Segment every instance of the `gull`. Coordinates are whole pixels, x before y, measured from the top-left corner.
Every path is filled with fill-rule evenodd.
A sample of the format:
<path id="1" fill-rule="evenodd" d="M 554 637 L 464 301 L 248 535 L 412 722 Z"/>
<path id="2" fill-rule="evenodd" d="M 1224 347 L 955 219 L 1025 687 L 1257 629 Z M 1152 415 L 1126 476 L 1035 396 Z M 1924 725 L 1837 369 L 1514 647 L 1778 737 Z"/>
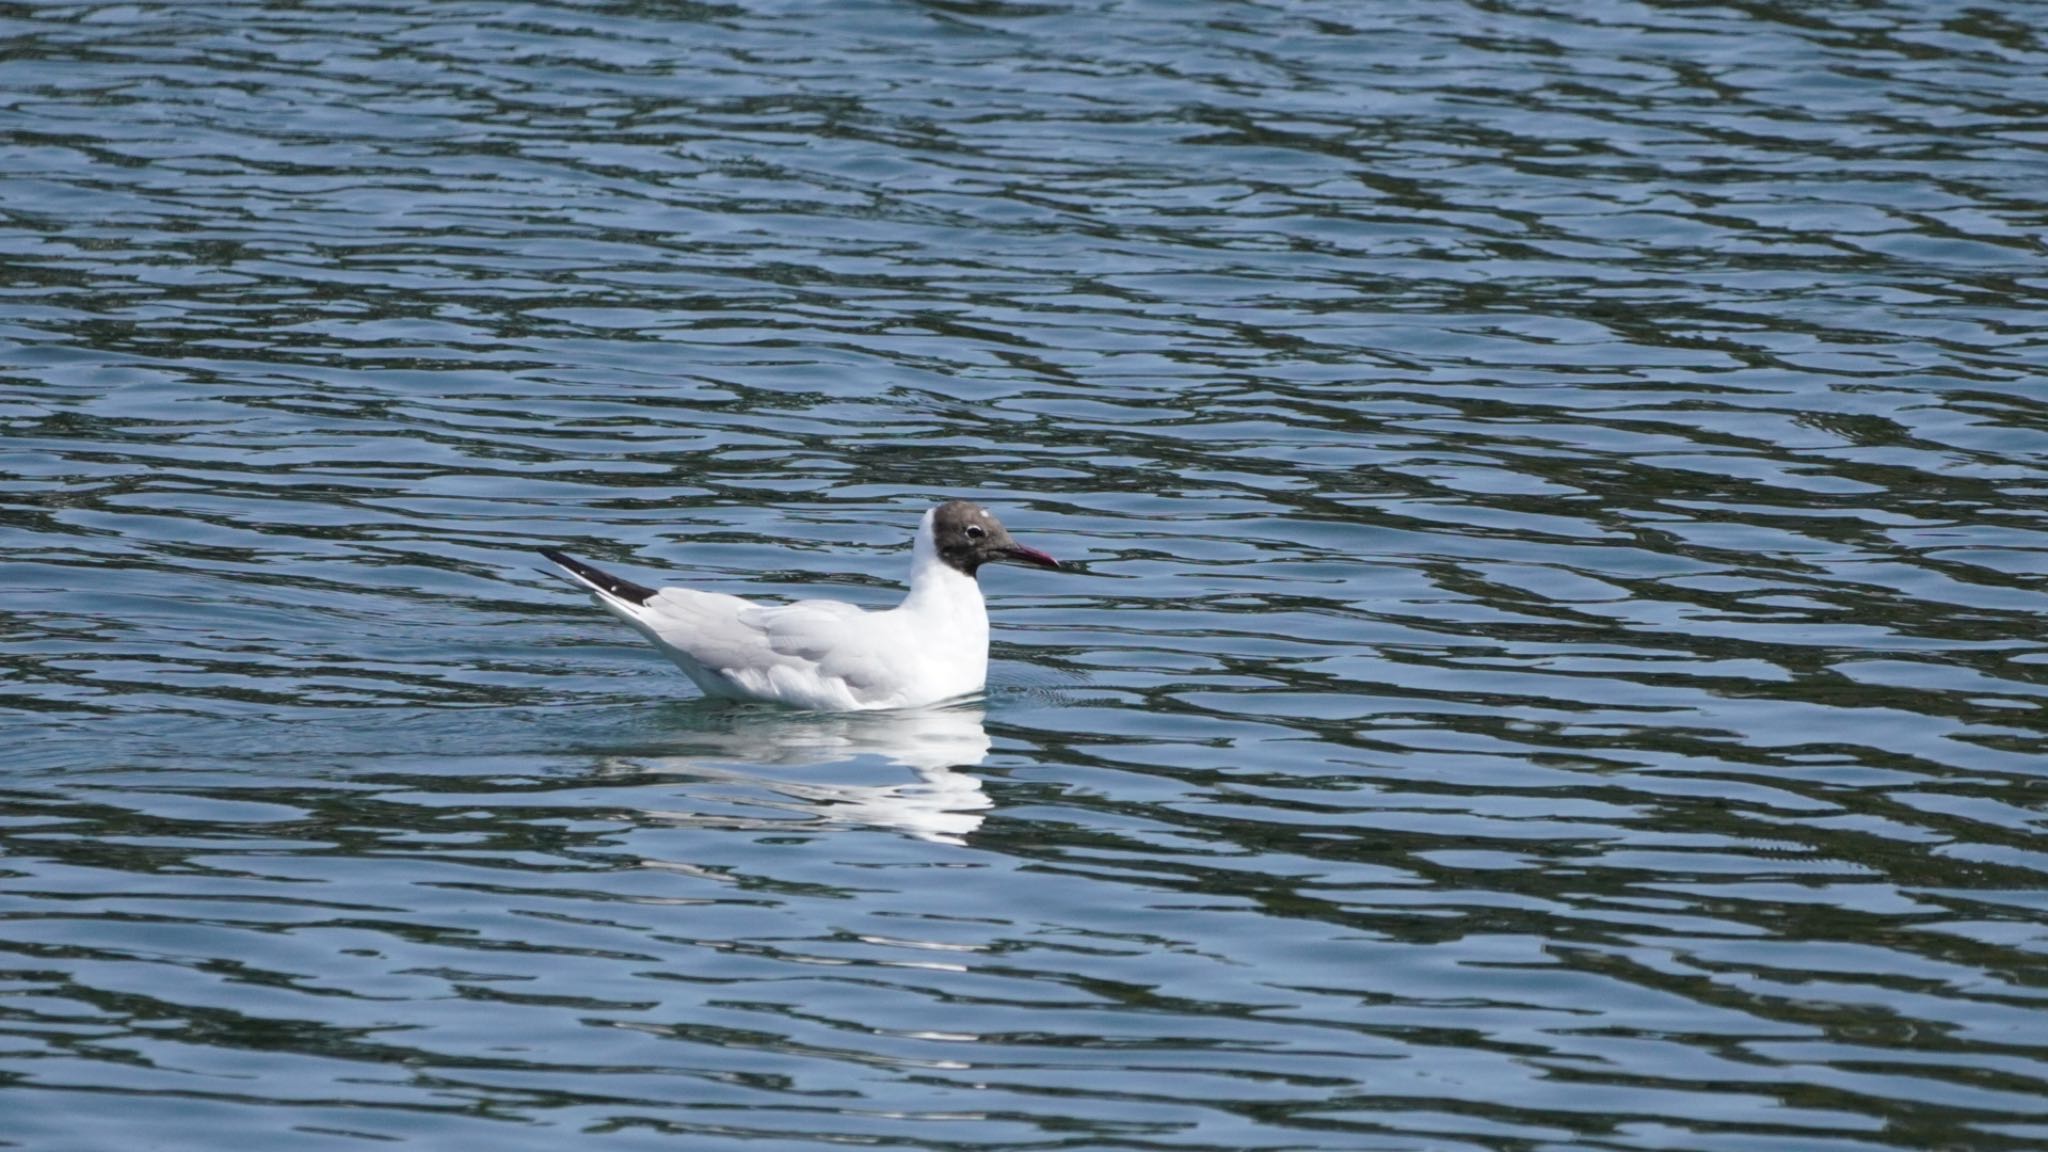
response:
<path id="1" fill-rule="evenodd" d="M 810 599 L 768 606 L 736 596 L 676 587 L 654 589 L 616 577 L 552 548 L 539 551 L 588 591 L 598 603 L 646 637 L 709 697 L 764 701 L 823 711 L 917 708 L 981 692 L 986 680 L 990 624 L 976 574 L 984 563 L 1007 562 L 1059 569 L 1053 557 L 1015 542 L 994 515 L 971 501 L 950 500 L 925 512 L 914 537 L 909 592 L 896 608 L 872 612 L 841 601 Z"/>

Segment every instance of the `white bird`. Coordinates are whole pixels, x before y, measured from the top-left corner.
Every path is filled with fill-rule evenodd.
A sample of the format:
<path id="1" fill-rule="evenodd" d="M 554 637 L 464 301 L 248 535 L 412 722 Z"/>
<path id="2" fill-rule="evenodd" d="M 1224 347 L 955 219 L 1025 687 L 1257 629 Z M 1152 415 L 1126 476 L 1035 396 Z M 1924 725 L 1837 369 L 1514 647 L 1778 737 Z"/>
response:
<path id="1" fill-rule="evenodd" d="M 597 602 L 645 636 L 710 697 L 777 702 L 807 709 L 837 711 L 914 708 L 980 692 L 986 680 L 990 628 L 976 572 L 986 562 L 1009 562 L 1058 569 L 1052 556 L 1016 543 L 993 515 L 972 502 L 953 500 L 926 511 L 915 534 L 909 592 L 896 608 L 873 612 L 836 600 L 802 600 L 783 605 L 762 605 L 737 596 L 673 587 L 656 590 L 616 577 L 550 548 L 540 552 L 590 591 Z"/>

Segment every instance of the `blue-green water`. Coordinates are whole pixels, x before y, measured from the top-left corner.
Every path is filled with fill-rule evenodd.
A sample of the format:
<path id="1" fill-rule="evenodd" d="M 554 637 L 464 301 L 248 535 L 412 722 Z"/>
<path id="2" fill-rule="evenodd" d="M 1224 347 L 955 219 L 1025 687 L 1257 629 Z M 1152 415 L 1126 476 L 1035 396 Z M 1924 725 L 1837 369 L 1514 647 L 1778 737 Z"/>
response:
<path id="1" fill-rule="evenodd" d="M 336 3 L 8 5 L 0 21 L 0 1146 L 32 1148 L 1431 1149 L 2026 1149 L 2048 1140 L 2048 51 L 2037 6 L 1682 4 Z M 710 705 L 632 635 L 543 571 L 533 548 L 559 545 L 641 580 L 890 603 L 920 509 L 953 494 L 981 499 L 1075 573 L 989 572 L 997 657 L 986 699 L 933 714 L 832 717 Z"/>

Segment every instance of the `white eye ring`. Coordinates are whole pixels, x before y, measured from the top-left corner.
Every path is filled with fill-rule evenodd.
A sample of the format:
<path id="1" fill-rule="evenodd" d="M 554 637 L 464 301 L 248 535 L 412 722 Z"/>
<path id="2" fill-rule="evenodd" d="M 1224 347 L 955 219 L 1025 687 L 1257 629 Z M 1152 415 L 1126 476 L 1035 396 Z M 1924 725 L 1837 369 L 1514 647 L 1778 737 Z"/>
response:
<path id="1" fill-rule="evenodd" d="M 965 529 L 967 535 L 971 538 L 980 538 L 985 536 L 985 531 L 981 526 L 970 524 Z"/>

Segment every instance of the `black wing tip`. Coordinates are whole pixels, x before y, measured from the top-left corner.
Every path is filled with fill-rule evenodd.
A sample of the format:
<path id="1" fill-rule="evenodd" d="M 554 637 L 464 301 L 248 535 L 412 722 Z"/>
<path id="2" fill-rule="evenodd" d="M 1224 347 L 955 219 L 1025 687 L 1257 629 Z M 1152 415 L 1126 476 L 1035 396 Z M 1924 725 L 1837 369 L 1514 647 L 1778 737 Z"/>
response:
<path id="1" fill-rule="evenodd" d="M 587 584 L 615 597 L 637 605 L 644 604 L 658 594 L 656 590 L 612 575 L 552 548 L 539 548 L 539 553 Z"/>

